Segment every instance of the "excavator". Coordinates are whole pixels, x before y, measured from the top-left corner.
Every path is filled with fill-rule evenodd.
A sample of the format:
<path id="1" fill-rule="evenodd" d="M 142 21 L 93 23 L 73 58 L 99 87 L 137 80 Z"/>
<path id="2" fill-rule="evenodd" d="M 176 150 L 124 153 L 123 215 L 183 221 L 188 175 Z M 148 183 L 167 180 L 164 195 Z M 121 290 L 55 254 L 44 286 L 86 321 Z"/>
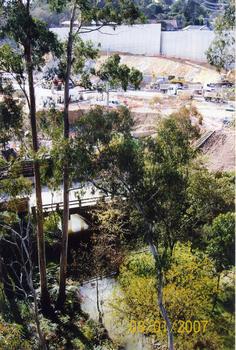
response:
<path id="1" fill-rule="evenodd" d="M 161 81 L 156 81 L 156 76 L 160 77 L 160 79 L 158 80 L 162 80 L 161 82 L 178 83 L 182 85 L 185 81 L 184 77 L 178 77 L 178 78 L 173 75 L 167 75 L 169 74 L 165 72 L 161 72 L 157 73 L 152 72 L 152 82 L 155 83 L 161 83 L 159 82 Z"/>
<path id="2" fill-rule="evenodd" d="M 235 85 L 235 69 L 228 71 L 228 73 L 226 74 L 222 74 L 220 79 L 218 79 L 215 81 L 215 85 L 220 86 L 227 86 L 229 87 L 233 85 L 234 83 Z"/>
<path id="3" fill-rule="evenodd" d="M 152 82 L 155 83 L 159 83 L 157 82 L 156 81 L 156 76 L 160 77 L 160 79 L 167 81 L 168 79 L 168 74 L 166 72 L 162 72 L 154 73 L 152 70 Z"/>
<path id="4" fill-rule="evenodd" d="M 172 79 L 173 76 L 167 78 L 172 78 L 170 79 L 169 80 L 169 82 L 172 83 L 178 83 L 182 85 L 185 81 L 184 77 L 180 77 L 176 78 L 174 75 L 174 79 L 173 77 Z"/>
<path id="5" fill-rule="evenodd" d="M 146 90 L 151 91 L 159 90 L 159 89 L 167 91 L 169 85 L 172 84 L 178 84 L 182 86 L 185 81 L 186 80 L 182 77 L 178 77 L 177 79 L 174 75 L 169 75 L 168 73 L 164 72 L 156 72 L 152 71 L 152 81 L 151 83 L 147 85 Z M 157 81 L 156 78 L 156 77 L 158 77 Z"/>
<path id="6" fill-rule="evenodd" d="M 227 73 L 227 76 L 226 76 L 229 82 L 234 83 L 235 83 L 235 69 L 231 70 Z"/>

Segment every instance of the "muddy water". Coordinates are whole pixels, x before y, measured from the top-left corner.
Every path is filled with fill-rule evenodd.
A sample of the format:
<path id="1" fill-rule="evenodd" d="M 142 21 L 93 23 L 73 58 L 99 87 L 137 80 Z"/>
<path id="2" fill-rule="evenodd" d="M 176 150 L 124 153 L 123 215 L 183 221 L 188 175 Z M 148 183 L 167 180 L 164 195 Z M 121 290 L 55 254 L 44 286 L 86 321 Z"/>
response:
<path id="1" fill-rule="evenodd" d="M 103 315 L 103 322 L 108 332 L 111 339 L 118 339 L 122 341 L 123 347 L 124 350 L 151 350 L 152 348 L 150 341 L 146 337 L 139 333 L 131 333 L 129 329 L 129 323 L 127 320 L 123 320 L 122 325 L 116 323 L 112 315 L 112 311 L 111 306 L 108 305 L 108 300 L 111 299 L 113 290 L 118 287 L 118 283 L 113 279 L 109 278 L 105 278 L 98 281 L 99 299 L 100 308 Z M 83 310 L 90 314 L 90 315 L 94 320 L 98 320 L 97 301 L 97 296 L 96 281 L 85 284 L 81 287 L 79 287 L 82 299 L 82 305 Z"/>

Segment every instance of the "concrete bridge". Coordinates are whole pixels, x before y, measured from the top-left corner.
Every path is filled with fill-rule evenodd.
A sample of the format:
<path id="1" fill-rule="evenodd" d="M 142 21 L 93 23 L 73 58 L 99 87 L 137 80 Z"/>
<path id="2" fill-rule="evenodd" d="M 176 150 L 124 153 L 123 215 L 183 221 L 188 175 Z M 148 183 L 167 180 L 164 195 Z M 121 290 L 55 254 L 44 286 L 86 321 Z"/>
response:
<path id="1" fill-rule="evenodd" d="M 98 199 L 102 198 L 103 196 L 94 186 L 88 185 L 82 188 L 80 183 L 73 183 L 71 188 L 69 192 L 69 209 L 84 208 L 96 205 Z M 63 209 L 63 186 L 61 185 L 57 190 L 53 191 L 48 188 L 45 185 L 42 189 L 42 197 L 43 209 L 49 212 L 55 210 L 56 208 Z M 29 200 L 30 204 L 30 207 L 36 207 L 36 195 L 34 190 Z M 79 191 L 83 191 L 83 196 L 79 196 Z"/>

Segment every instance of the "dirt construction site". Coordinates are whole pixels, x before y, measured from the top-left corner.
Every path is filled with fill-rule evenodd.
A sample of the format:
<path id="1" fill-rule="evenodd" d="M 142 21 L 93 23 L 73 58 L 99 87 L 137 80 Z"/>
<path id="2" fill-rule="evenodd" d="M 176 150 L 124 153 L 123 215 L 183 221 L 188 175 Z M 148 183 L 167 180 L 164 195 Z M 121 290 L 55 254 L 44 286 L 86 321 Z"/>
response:
<path id="1" fill-rule="evenodd" d="M 228 101 L 225 103 L 207 102 L 200 96 L 196 96 L 190 101 L 183 98 L 175 98 L 158 93 L 145 91 L 142 87 L 140 91 L 127 91 L 126 93 L 110 92 L 110 101 L 115 100 L 125 104 L 131 109 L 135 120 L 135 125 L 134 136 L 151 135 L 155 134 L 157 122 L 162 118 L 167 116 L 176 111 L 182 106 L 195 106 L 204 119 L 201 127 L 202 137 L 210 132 L 210 137 L 205 140 L 201 146 L 203 153 L 206 157 L 209 170 L 214 172 L 221 171 L 235 171 L 235 127 L 233 121 L 235 118 L 235 101 Z M 211 82 L 213 83 L 222 76 L 216 70 L 206 63 L 168 57 L 158 56 L 159 57 L 140 55 L 120 54 L 121 59 L 120 63 L 140 70 L 144 75 L 161 74 L 158 72 L 165 72 L 169 75 L 185 77 L 186 83 L 193 84 Z M 79 103 L 72 103 L 70 106 L 70 123 L 73 124 L 74 119 L 85 112 L 87 108 L 91 108 L 91 102 L 85 101 Z M 107 54 L 103 53 L 97 63 L 95 69 L 106 60 Z M 106 98 L 104 95 L 104 102 Z"/>
<path id="2" fill-rule="evenodd" d="M 198 83 L 204 83 L 209 81 L 213 81 L 220 77 L 220 74 L 208 64 L 206 62 L 202 62 L 190 60 L 171 57 L 162 56 L 155 56 L 135 55 L 119 53 L 121 59 L 120 64 L 126 64 L 129 68 L 133 67 L 141 71 L 145 75 L 150 75 L 153 73 L 157 74 L 161 72 L 166 72 L 168 75 L 183 76 L 187 82 Z M 97 69 L 101 63 L 105 62 L 107 58 L 107 53 L 102 53 L 100 58 L 97 61 L 95 68 Z M 114 54 L 111 51 L 110 55 Z"/>

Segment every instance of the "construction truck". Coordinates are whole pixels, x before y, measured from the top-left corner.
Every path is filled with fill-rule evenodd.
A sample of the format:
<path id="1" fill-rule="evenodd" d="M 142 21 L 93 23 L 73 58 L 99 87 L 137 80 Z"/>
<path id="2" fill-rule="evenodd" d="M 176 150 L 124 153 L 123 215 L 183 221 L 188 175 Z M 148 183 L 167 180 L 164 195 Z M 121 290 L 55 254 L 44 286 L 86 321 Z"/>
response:
<path id="1" fill-rule="evenodd" d="M 168 84 L 167 83 L 163 84 L 160 84 L 159 90 L 160 88 L 160 92 L 165 93 L 167 93 L 168 89 L 172 84 Z"/>
<path id="2" fill-rule="evenodd" d="M 218 102 L 222 102 L 226 100 L 226 96 L 224 92 L 219 90 L 215 91 L 205 91 L 203 92 L 204 100 L 209 102 L 214 101 L 220 103 Z"/>
<path id="3" fill-rule="evenodd" d="M 167 95 L 170 96 L 181 96 L 183 98 L 188 99 L 192 99 L 194 95 L 194 94 L 193 90 L 186 90 L 180 89 L 180 87 L 176 84 L 172 84 L 168 86 Z"/>
<path id="4" fill-rule="evenodd" d="M 188 89 L 189 89 L 194 92 L 192 93 L 195 95 L 202 95 L 203 89 L 203 88 L 202 84 L 198 83 L 194 83 L 196 84 L 190 84 L 188 85 Z"/>

